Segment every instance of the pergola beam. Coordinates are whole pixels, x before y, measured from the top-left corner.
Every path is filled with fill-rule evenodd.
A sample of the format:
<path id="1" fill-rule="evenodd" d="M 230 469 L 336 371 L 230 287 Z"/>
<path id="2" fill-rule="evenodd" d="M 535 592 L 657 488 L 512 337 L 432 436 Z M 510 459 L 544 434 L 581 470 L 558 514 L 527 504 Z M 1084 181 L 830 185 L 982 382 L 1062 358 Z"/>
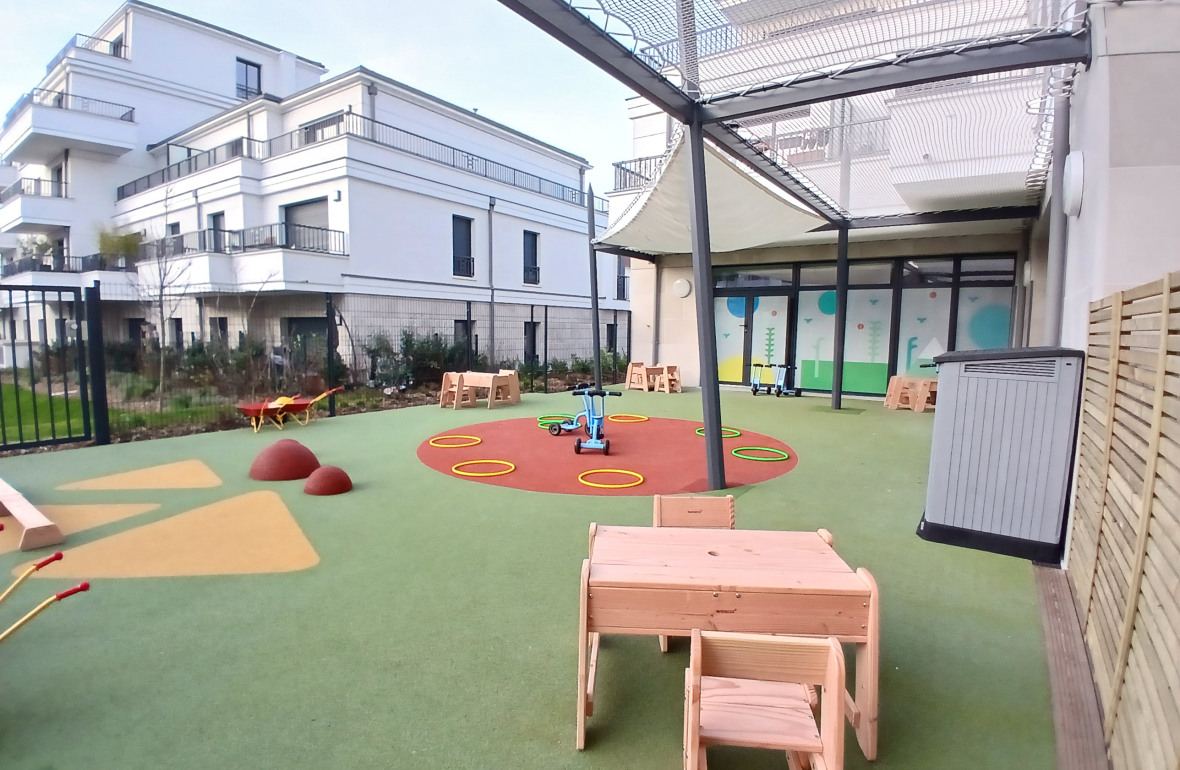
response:
<path id="1" fill-rule="evenodd" d="M 504 5 L 597 66 L 682 123 L 690 123 L 696 102 L 679 88 L 636 57 L 633 53 L 580 13 L 565 3 L 552 0 L 498 0 Z"/>
<path id="2" fill-rule="evenodd" d="M 956 51 L 938 51 L 916 55 L 898 62 L 889 61 L 873 62 L 851 67 L 838 75 L 817 74 L 800 78 L 787 85 L 774 85 L 752 89 L 740 95 L 720 97 L 702 104 L 702 121 L 708 123 L 722 122 L 875 92 L 984 74 L 1069 63 L 1088 62 L 1090 57 L 1090 42 L 1087 34 L 1052 33 L 1021 41 L 995 41 Z"/>
<path id="3" fill-rule="evenodd" d="M 1038 219 L 1041 211 L 1038 206 L 1003 206 L 984 208 L 952 210 L 866 217 L 854 217 L 848 220 L 847 225 L 848 229 L 866 229 L 890 227 L 1025 219 Z M 828 223 L 815 228 L 811 232 L 835 231 L 844 226 L 838 223 Z"/>

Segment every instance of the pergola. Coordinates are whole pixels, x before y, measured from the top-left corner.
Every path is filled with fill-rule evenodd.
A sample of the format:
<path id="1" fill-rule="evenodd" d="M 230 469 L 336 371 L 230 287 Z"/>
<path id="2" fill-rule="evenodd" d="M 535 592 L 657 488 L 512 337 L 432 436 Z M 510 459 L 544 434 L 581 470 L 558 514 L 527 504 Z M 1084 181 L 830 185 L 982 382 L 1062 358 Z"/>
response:
<path id="1" fill-rule="evenodd" d="M 1090 50 L 1085 14 L 1069 0 L 499 0 L 503 4 L 568 46 L 683 124 L 688 166 L 688 205 L 709 485 L 716 490 L 725 487 L 713 301 L 706 141 L 823 221 L 815 230 L 836 232 L 837 302 L 833 363 L 832 406 L 840 409 L 849 278 L 848 237 L 853 230 L 1037 217 L 1052 159 L 1062 157 L 1068 110 L 1068 73 L 1055 66 L 1088 62 Z M 861 212 L 849 194 L 855 174 L 874 174 L 852 162 L 858 115 L 870 114 L 886 94 L 913 93 L 941 86 L 993 94 L 1001 77 L 1018 100 L 998 98 L 949 138 L 953 141 L 1023 142 L 1024 183 L 1017 197 L 979 189 L 953 199 L 965 205 L 931 210 L 919 199 L 898 201 L 886 211 Z M 824 106 L 840 120 L 826 129 L 836 132 L 839 172 L 812 179 L 795 165 L 775 132 L 815 107 Z M 1050 261 L 1060 263 L 1064 254 L 1064 218 L 1056 206 L 1050 216 Z M 1051 266 L 1049 296 L 1060 292 L 1060 272 Z M 1013 156 L 988 172 L 1011 174 Z M 917 125 L 896 129 L 920 133 L 925 127 Z M 1051 164 L 1056 178 L 1061 164 Z"/>

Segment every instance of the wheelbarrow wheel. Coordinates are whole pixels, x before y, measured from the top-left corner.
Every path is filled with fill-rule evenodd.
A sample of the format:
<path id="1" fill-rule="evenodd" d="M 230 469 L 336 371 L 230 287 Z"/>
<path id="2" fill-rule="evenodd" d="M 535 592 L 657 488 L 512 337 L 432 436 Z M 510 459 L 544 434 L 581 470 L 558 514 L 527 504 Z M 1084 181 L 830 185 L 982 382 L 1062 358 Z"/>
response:
<path id="1" fill-rule="evenodd" d="M 603 440 L 603 455 L 609 455 L 610 445 L 610 440 Z"/>
<path id="2" fill-rule="evenodd" d="M 553 423 L 548 426 L 548 430 L 551 435 L 556 436 L 560 436 L 562 431 L 560 423 Z"/>
<path id="3" fill-rule="evenodd" d="M 582 442 L 581 437 L 575 440 L 574 446 L 574 450 L 575 454 L 580 454 L 582 447 Z"/>

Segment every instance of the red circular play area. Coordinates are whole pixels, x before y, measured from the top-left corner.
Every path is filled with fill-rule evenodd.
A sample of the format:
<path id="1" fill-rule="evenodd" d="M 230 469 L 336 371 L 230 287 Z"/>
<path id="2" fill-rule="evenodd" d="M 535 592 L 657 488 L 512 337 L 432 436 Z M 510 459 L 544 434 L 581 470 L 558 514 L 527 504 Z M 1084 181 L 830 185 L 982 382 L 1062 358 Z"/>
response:
<path id="1" fill-rule="evenodd" d="M 584 430 L 555 437 L 539 427 L 535 417 L 466 425 L 426 438 L 416 452 L 425 465 L 452 477 L 494 485 L 542 492 L 591 495 L 650 495 L 706 491 L 707 486 L 703 438 L 695 434 L 700 422 L 655 417 L 642 421 L 606 423 L 606 436 L 610 442 L 610 454 L 589 450 L 574 454 L 574 439 L 585 436 Z M 761 482 L 787 473 L 799 463 L 795 450 L 775 438 L 741 429 L 741 435 L 724 439 L 726 480 L 730 487 Z M 755 459 L 738 459 L 730 450 L 746 446 L 744 454 Z M 617 469 L 625 473 L 586 473 L 596 469 Z M 578 481 L 580 476 L 599 486 L 590 486 Z"/>

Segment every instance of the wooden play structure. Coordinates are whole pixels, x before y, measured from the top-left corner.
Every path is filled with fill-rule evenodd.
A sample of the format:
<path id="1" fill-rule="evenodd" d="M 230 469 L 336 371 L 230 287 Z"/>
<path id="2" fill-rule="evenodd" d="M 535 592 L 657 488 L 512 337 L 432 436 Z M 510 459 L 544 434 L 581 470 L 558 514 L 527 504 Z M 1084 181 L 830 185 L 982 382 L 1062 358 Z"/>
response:
<path id="1" fill-rule="evenodd" d="M 725 745 L 786 751 L 790 770 L 842 770 L 844 748 L 845 668 L 842 648 L 836 639 L 692 630 L 690 663 L 685 673 L 684 724 L 684 770 L 705 770 L 707 746 Z M 821 698 L 814 696 L 818 687 Z"/>
<path id="2" fill-rule="evenodd" d="M 828 637 L 855 646 L 855 695 L 844 692 L 844 711 L 866 759 L 876 759 L 877 747 L 880 624 L 878 587 L 867 569 L 853 570 L 834 552 L 828 532 L 794 532 L 666 527 L 629 527 L 589 525 L 589 558 L 583 561 L 580 579 L 576 748 L 585 748 L 586 719 L 592 715 L 600 634 L 687 636 L 699 628 L 746 633 Z"/>
<path id="3" fill-rule="evenodd" d="M 932 407 L 936 404 L 937 388 L 937 379 L 932 378 L 895 375 L 889 381 L 884 402 L 885 408 L 894 410 L 905 408 L 910 409 L 915 412 L 924 412 L 928 406 Z"/>
<path id="4" fill-rule="evenodd" d="M 0 516 L 11 516 L 23 526 L 23 532 L 20 541 L 20 550 L 26 551 L 63 543 L 65 538 L 59 527 L 34 506 L 22 495 L 5 481 L 0 480 Z"/>
<path id="5" fill-rule="evenodd" d="M 733 495 L 717 496 L 695 495 L 654 495 L 653 500 L 653 527 L 686 527 L 735 529 L 735 505 Z"/>
<path id="6" fill-rule="evenodd" d="M 521 393 L 518 373 L 511 369 L 502 369 L 497 373 L 473 372 L 444 372 L 439 399 L 439 406 L 457 409 L 463 407 L 476 406 L 481 398 L 485 398 L 489 409 L 499 405 L 506 405 L 520 403 Z"/>
<path id="7" fill-rule="evenodd" d="M 624 389 L 636 389 L 646 391 L 655 391 L 669 393 L 682 391 L 680 374 L 678 365 L 657 364 L 649 366 L 641 362 L 630 362 L 627 368 L 624 380 Z"/>

